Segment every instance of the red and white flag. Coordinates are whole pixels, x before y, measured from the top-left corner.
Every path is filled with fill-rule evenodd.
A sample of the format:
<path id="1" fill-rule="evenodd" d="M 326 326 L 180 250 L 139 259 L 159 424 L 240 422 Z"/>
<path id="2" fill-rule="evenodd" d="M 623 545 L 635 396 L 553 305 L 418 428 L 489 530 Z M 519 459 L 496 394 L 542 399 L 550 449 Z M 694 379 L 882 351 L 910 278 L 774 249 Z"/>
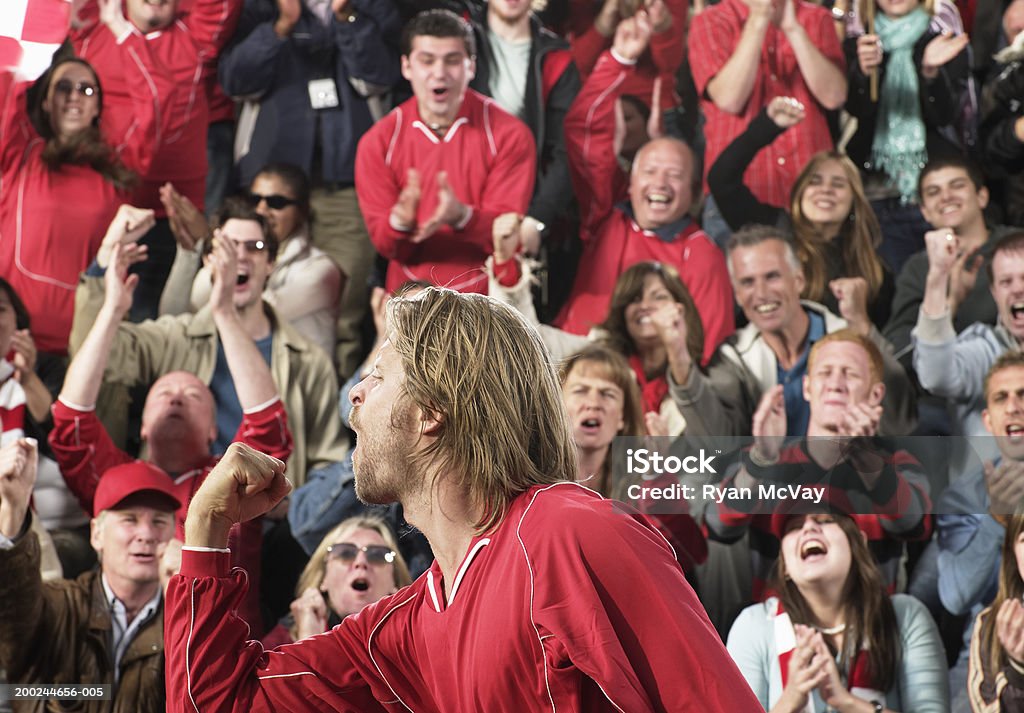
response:
<path id="1" fill-rule="evenodd" d="M 12 71 L 22 79 L 35 79 L 49 66 L 53 54 L 68 34 L 71 9 L 71 0 L 0 0 L 0 71 L 7 72 Z"/>

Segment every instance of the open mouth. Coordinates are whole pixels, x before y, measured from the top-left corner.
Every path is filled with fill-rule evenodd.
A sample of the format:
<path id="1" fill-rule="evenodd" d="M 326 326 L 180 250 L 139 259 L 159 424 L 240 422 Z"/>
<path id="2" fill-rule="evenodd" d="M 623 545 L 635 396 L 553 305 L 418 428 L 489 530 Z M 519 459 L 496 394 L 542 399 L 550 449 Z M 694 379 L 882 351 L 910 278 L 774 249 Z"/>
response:
<path id="1" fill-rule="evenodd" d="M 585 432 L 590 433 L 595 433 L 600 430 L 602 423 L 602 419 L 595 417 L 590 417 L 580 421 L 579 424 L 580 428 Z"/>
<path id="2" fill-rule="evenodd" d="M 130 555 L 133 561 L 144 564 L 151 564 L 156 562 L 156 554 L 134 553 Z"/>
<path id="3" fill-rule="evenodd" d="M 1011 440 L 1016 441 L 1024 440 L 1024 426 L 1014 424 L 1006 426 L 1006 434 Z"/>
<path id="4" fill-rule="evenodd" d="M 249 274 L 239 274 L 236 279 L 236 286 L 242 286 L 247 284 L 249 280 Z"/>
<path id="5" fill-rule="evenodd" d="M 801 545 L 800 553 L 800 557 L 803 561 L 820 559 L 827 554 L 827 548 L 824 543 L 818 540 L 808 540 Z"/>
<path id="6" fill-rule="evenodd" d="M 758 305 L 754 308 L 756 313 L 763 315 L 771 314 L 778 310 L 781 306 L 781 302 L 772 302 L 768 303 L 765 303 Z"/>
<path id="7" fill-rule="evenodd" d="M 444 87 L 438 87 L 431 90 L 435 99 L 439 100 L 443 100 L 447 97 L 449 92 L 448 88 Z"/>
<path id="8" fill-rule="evenodd" d="M 360 592 L 364 592 L 368 591 L 370 585 L 367 579 L 363 578 L 355 578 L 351 583 L 351 587 L 355 590 Z"/>
<path id="9" fill-rule="evenodd" d="M 649 205 L 660 206 L 664 206 L 669 204 L 671 200 L 671 196 L 665 193 L 657 192 L 654 192 L 647 194 L 646 198 Z"/>
<path id="10" fill-rule="evenodd" d="M 1024 302 L 1017 302 L 1010 305 L 1011 318 L 1015 321 L 1024 313 Z"/>

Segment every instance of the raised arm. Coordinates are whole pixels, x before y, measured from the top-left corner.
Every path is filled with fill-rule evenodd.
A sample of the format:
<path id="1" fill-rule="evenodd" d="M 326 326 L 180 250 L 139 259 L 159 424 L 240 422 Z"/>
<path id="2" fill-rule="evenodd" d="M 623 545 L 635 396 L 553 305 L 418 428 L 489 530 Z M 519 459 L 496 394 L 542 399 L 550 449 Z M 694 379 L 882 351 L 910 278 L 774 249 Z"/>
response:
<path id="1" fill-rule="evenodd" d="M 614 149 L 615 121 L 615 103 L 621 94 L 621 86 L 635 71 L 635 64 L 648 45 L 651 30 L 644 14 L 620 22 L 616 32 L 614 46 L 610 52 L 602 54 L 593 72 L 584 84 L 565 117 L 565 134 L 571 178 L 580 203 L 581 219 L 581 235 L 585 240 L 593 237 L 618 200 L 625 192 L 625 177 L 620 169 Z"/>
<path id="2" fill-rule="evenodd" d="M 226 549 L 228 532 L 233 524 L 260 517 L 290 491 L 282 462 L 238 443 L 232 444 L 191 501 L 180 575 L 173 577 L 167 589 L 165 633 L 168 690 L 167 711 L 184 713 L 210 709 L 236 712 L 309 709 L 310 701 L 318 701 L 324 710 L 382 711 L 366 682 L 371 670 L 360 625 L 367 617 L 351 617 L 332 633 L 274 652 L 265 652 L 257 641 L 248 641 L 249 629 L 234 610 L 248 583 L 241 570 L 229 571 L 230 559 Z M 194 547 L 219 548 L 221 552 L 195 551 Z"/>
<path id="3" fill-rule="evenodd" d="M 734 231 L 750 223 L 777 225 L 785 212 L 774 206 L 759 202 L 744 182 L 744 173 L 759 151 L 770 144 L 788 128 L 803 120 L 805 113 L 804 107 L 797 100 L 786 97 L 775 97 L 748 126 L 746 130 L 734 139 L 719 155 L 708 174 L 709 188 L 723 216 Z"/>
<path id="4" fill-rule="evenodd" d="M 219 230 L 214 232 L 213 247 L 209 259 L 213 275 L 213 287 L 210 300 L 212 315 L 243 413 L 257 410 L 280 398 L 269 367 L 252 338 L 248 334 L 242 324 L 233 300 L 237 273 L 237 258 L 232 241 L 221 235 Z"/>
<path id="5" fill-rule="evenodd" d="M 221 51 L 218 66 L 218 78 L 226 94 L 235 98 L 262 94 L 273 84 L 278 60 L 288 49 L 290 37 L 297 31 L 311 36 L 324 31 L 310 23 L 308 15 L 303 16 L 301 0 L 246 0 L 234 42 Z"/>
<path id="6" fill-rule="evenodd" d="M 40 636 L 40 628 L 53 623 L 53 619 L 44 617 L 44 602 L 39 568 L 40 552 L 37 536 L 29 530 L 29 506 L 37 471 L 37 444 L 31 439 L 18 439 L 0 448 L 0 563 L 5 575 L 0 580 L 0 601 L 4 614 L 0 619 L 0 667 L 6 669 L 8 680 L 26 683 L 41 682 L 38 669 L 49 665 L 43 653 L 53 634 Z M 35 642 L 30 647 L 26 642 Z"/>
<path id="7" fill-rule="evenodd" d="M 848 91 L 843 54 L 830 15 L 825 12 L 816 13 L 811 19 L 815 24 L 807 29 L 797 20 L 795 7 L 798 0 L 785 0 L 780 27 L 793 49 L 801 74 L 812 95 L 825 109 L 834 110 L 841 108 L 846 101 Z"/>
<path id="8" fill-rule="evenodd" d="M 105 137 L 126 167 L 140 174 L 146 173 L 159 148 L 166 126 L 173 118 L 162 109 L 169 105 L 176 89 L 174 81 L 163 62 L 158 61 L 151 55 L 147 39 L 124 18 L 120 0 L 98 0 L 98 20 L 107 28 L 95 30 L 99 32 L 109 31 L 121 51 L 121 61 L 132 107 L 132 119 L 122 135 Z"/>
<path id="9" fill-rule="evenodd" d="M 716 25 L 710 13 L 702 13 L 694 20 L 689 43 L 690 65 L 694 68 L 698 91 L 702 91 L 720 110 L 733 114 L 741 114 L 751 96 L 761 60 L 762 46 L 771 20 L 772 4 L 770 0 L 750 0 L 750 13 L 730 53 L 729 46 L 722 41 L 728 37 L 721 27 Z"/>
<path id="10" fill-rule="evenodd" d="M 338 60 L 344 65 L 345 73 L 350 79 L 357 79 L 385 90 L 389 89 L 401 79 L 397 39 L 401 31 L 401 18 L 392 0 L 334 0 L 332 7 L 334 11 L 333 29 L 336 45 L 339 51 Z"/>
<path id="11" fill-rule="evenodd" d="M 133 242 L 147 232 L 154 222 L 153 211 L 121 205 L 104 238 L 98 258 L 107 268 L 104 280 L 105 288 L 103 302 L 85 338 L 77 349 L 67 371 L 59 399 L 68 405 L 83 410 L 92 410 L 95 406 L 111 350 L 121 323 L 130 308 L 133 294 L 138 281 L 138 276 L 127 274 L 130 265 L 145 258 L 145 252 Z"/>
<path id="12" fill-rule="evenodd" d="M 958 291 L 951 289 L 956 274 L 963 271 L 962 262 L 964 256 L 958 256 L 958 239 L 951 230 L 930 230 L 925 237 L 929 265 L 916 327 L 912 334 L 914 349 L 913 361 L 915 370 L 922 387 L 938 396 L 959 401 L 966 401 L 981 396 L 981 378 L 1002 348 L 985 337 L 985 328 L 972 326 L 958 338 L 953 324 L 954 294 Z M 980 259 L 976 259 L 975 272 L 980 264 Z M 956 281 L 963 282 L 962 276 Z"/>

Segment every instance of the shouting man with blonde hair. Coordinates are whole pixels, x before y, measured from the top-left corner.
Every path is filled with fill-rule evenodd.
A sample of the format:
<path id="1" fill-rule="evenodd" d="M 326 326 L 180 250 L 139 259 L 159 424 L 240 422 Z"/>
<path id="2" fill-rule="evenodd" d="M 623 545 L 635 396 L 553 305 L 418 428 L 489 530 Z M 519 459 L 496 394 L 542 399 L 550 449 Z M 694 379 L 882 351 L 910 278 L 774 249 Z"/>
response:
<path id="1" fill-rule="evenodd" d="M 395 299 L 388 305 L 388 337 L 369 376 L 352 391 L 352 423 L 358 437 L 354 458 L 357 494 L 368 503 L 402 502 L 406 518 L 427 536 L 437 560 L 415 583 L 365 609 L 326 634 L 270 652 L 246 638 L 247 628 L 231 611 L 246 586 L 244 573 L 229 571 L 226 534 L 234 523 L 263 513 L 289 491 L 282 462 L 234 444 L 191 502 L 181 572 L 169 586 L 167 645 L 169 711 L 371 710 L 462 711 L 755 711 L 761 709 L 713 629 L 667 543 L 645 519 L 575 483 L 576 455 L 557 380 L 538 334 L 510 309 L 482 296 L 429 288 L 416 297 Z"/>

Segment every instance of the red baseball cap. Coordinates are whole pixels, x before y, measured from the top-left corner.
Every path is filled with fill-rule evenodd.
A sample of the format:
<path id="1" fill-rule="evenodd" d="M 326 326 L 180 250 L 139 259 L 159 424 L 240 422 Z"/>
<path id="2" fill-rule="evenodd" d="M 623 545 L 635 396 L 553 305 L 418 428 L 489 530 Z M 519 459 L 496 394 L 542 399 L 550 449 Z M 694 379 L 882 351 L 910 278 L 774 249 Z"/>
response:
<path id="1" fill-rule="evenodd" d="M 108 469 L 101 477 L 94 497 L 93 510 L 94 517 L 104 510 L 113 509 L 129 496 L 144 492 L 158 493 L 166 498 L 169 511 L 177 511 L 181 506 L 181 502 L 174 489 L 171 477 L 164 471 L 140 459 Z"/>

